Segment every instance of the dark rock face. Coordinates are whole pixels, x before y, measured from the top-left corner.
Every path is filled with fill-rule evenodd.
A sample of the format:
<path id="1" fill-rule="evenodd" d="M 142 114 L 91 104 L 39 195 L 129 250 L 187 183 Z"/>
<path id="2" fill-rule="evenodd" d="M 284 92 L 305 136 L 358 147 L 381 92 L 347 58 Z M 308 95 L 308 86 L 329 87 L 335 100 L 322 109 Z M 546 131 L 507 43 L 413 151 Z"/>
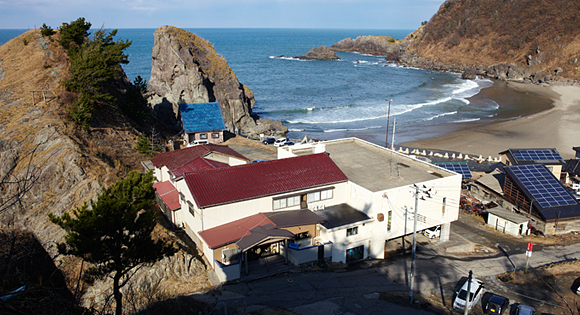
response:
<path id="1" fill-rule="evenodd" d="M 155 31 L 154 36 L 155 40 L 152 56 L 152 70 L 149 85 L 149 89 L 152 95 L 149 102 L 158 118 L 166 123 L 175 127 L 176 131 L 180 131 L 179 116 L 179 103 L 196 103 L 219 102 L 226 127 L 231 132 L 258 138 L 260 133 L 265 132 L 256 123 L 252 113 L 252 108 L 255 103 L 253 92 L 246 86 L 239 82 L 236 75 L 223 58 L 218 54 L 210 43 L 190 32 L 170 26 L 163 26 Z M 287 128 L 283 126 L 275 133 L 287 133 Z"/>
<path id="2" fill-rule="evenodd" d="M 397 60 L 400 55 L 405 52 L 409 44 L 409 40 L 405 39 L 396 41 L 393 37 L 387 36 L 360 36 L 353 40 L 350 38 L 344 39 L 330 46 L 330 50 L 335 51 L 346 51 L 379 56 L 387 56 L 389 60 Z"/>
<path id="3" fill-rule="evenodd" d="M 543 84 L 541 83 L 552 84 L 572 84 L 575 82 L 568 80 L 561 80 L 558 76 L 562 74 L 561 68 L 547 73 L 535 71 L 524 65 L 519 66 L 514 63 L 504 63 L 487 66 L 468 66 L 448 64 L 443 64 L 436 61 L 425 60 L 417 57 L 413 54 L 405 54 L 399 59 L 399 63 L 406 66 L 432 70 L 447 71 L 461 73 L 463 79 L 474 79 L 478 76 L 483 77 L 488 77 L 493 79 L 502 80 L 517 81 L 526 83 Z"/>
<path id="4" fill-rule="evenodd" d="M 307 54 L 300 56 L 294 58 L 296 58 L 302 60 L 340 60 L 340 58 L 331 50 L 325 46 L 321 46 L 317 48 L 314 46 Z"/>

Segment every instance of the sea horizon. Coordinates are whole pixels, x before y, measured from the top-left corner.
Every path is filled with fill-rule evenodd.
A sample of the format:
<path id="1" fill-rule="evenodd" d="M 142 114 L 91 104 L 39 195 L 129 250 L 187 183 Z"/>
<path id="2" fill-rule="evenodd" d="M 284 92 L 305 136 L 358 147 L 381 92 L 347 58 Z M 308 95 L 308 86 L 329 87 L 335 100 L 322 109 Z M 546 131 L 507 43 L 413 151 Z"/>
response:
<path id="1" fill-rule="evenodd" d="M 403 38 L 415 30 L 401 29 L 248 28 L 196 28 L 186 29 L 209 41 L 235 72 L 240 82 L 250 88 L 254 92 L 256 103 L 253 110 L 259 117 L 282 121 L 289 129 L 288 137 L 299 139 L 306 136 L 323 140 L 353 136 L 384 146 L 386 121 L 389 115 L 391 133 L 396 127 L 396 143 L 407 142 L 446 134 L 455 130 L 463 123 L 509 119 L 527 115 L 549 107 L 549 102 L 507 89 L 489 79 L 464 80 L 456 73 L 403 67 L 382 57 L 345 52 L 336 52 L 341 61 L 304 61 L 274 58 L 276 56 L 298 56 L 306 53 L 314 46 L 329 46 L 343 39 L 369 35 Z M 129 64 L 122 66 L 131 82 L 138 76 L 149 81 L 151 73 L 151 55 L 154 42 L 153 33 L 156 28 L 123 28 L 118 30 L 116 38 L 131 40 L 132 44 L 126 51 L 129 55 Z M 479 93 L 484 89 L 491 89 L 504 95 L 498 98 L 497 93 Z M 7 31 L 0 30 L 0 44 Z M 392 99 L 391 108 L 388 114 L 387 99 Z M 13 29 L 7 33 L 18 33 Z"/>

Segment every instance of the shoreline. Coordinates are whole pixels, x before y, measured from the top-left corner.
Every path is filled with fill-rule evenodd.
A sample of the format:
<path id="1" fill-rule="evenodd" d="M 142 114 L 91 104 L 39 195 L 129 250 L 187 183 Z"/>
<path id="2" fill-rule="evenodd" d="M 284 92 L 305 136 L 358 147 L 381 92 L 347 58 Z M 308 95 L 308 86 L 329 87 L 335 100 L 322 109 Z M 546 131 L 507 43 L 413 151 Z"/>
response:
<path id="1" fill-rule="evenodd" d="M 449 133 L 439 136 L 396 144 L 396 147 L 406 147 L 437 150 L 444 150 L 458 152 L 472 156 L 497 157 L 499 153 L 510 148 L 556 148 L 564 159 L 573 158 L 575 153 L 571 147 L 580 146 L 580 138 L 576 129 L 580 118 L 580 86 L 542 86 L 516 82 L 507 82 L 507 87 L 514 90 L 527 93 L 551 100 L 553 107 L 525 116 L 502 121 L 465 123 L 460 126 L 453 126 Z"/>

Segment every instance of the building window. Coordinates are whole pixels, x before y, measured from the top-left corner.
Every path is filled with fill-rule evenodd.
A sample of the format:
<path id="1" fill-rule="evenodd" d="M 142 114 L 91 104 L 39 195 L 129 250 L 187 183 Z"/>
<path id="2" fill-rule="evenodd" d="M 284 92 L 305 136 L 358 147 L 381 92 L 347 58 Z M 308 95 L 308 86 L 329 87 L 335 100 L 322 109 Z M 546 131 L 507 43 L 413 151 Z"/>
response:
<path id="1" fill-rule="evenodd" d="M 217 139 L 215 138 L 219 138 L 219 133 L 212 133 L 212 138 Z"/>
<path id="2" fill-rule="evenodd" d="M 392 210 L 390 210 L 388 211 L 387 222 L 387 231 L 390 231 L 391 229 L 392 212 Z"/>
<path id="3" fill-rule="evenodd" d="M 346 232 L 347 237 L 354 236 L 352 235 L 357 235 L 358 233 L 358 227 L 354 227 L 352 228 L 348 228 Z"/>
<path id="4" fill-rule="evenodd" d="M 207 134 L 205 133 L 201 133 L 203 134 L 199 134 L 200 139 L 207 139 Z"/>
<path id="5" fill-rule="evenodd" d="M 364 245 L 362 245 L 357 247 L 346 250 L 346 261 L 347 263 L 356 261 L 361 260 L 364 258 Z"/>
<path id="6" fill-rule="evenodd" d="M 307 199 L 308 203 L 314 202 L 322 200 L 332 199 L 333 195 L 333 190 L 331 189 L 327 189 L 329 190 L 325 190 L 309 193 L 308 192 Z"/>
<path id="7" fill-rule="evenodd" d="M 295 235 L 295 240 L 299 240 L 309 238 L 309 231 L 307 231 L 305 232 L 299 233 Z"/>
<path id="8" fill-rule="evenodd" d="M 194 217 L 195 217 L 195 213 L 193 205 L 188 201 L 189 202 L 187 202 L 190 214 Z"/>
<path id="9" fill-rule="evenodd" d="M 282 198 L 273 200 L 273 209 L 276 210 L 291 207 L 296 206 L 300 204 L 300 196 L 292 196 L 290 197 Z"/>

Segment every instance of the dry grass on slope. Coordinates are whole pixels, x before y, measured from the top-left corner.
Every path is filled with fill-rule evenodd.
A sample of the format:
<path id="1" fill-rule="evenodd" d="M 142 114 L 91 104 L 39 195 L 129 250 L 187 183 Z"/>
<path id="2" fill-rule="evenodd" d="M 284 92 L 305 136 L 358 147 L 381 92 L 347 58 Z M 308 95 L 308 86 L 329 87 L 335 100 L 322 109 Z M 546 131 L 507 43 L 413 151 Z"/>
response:
<path id="1" fill-rule="evenodd" d="M 487 66 L 502 63 L 516 63 L 517 66 L 531 64 L 533 70 L 552 70 L 561 66 L 565 78 L 580 79 L 580 62 L 576 59 L 580 52 L 580 2 L 563 0 L 544 1 L 528 0 L 511 1 L 495 0 L 484 1 L 468 0 L 451 0 L 445 2 L 424 28 L 421 37 L 410 47 L 422 58 L 448 64 L 473 66 L 483 65 Z"/>

